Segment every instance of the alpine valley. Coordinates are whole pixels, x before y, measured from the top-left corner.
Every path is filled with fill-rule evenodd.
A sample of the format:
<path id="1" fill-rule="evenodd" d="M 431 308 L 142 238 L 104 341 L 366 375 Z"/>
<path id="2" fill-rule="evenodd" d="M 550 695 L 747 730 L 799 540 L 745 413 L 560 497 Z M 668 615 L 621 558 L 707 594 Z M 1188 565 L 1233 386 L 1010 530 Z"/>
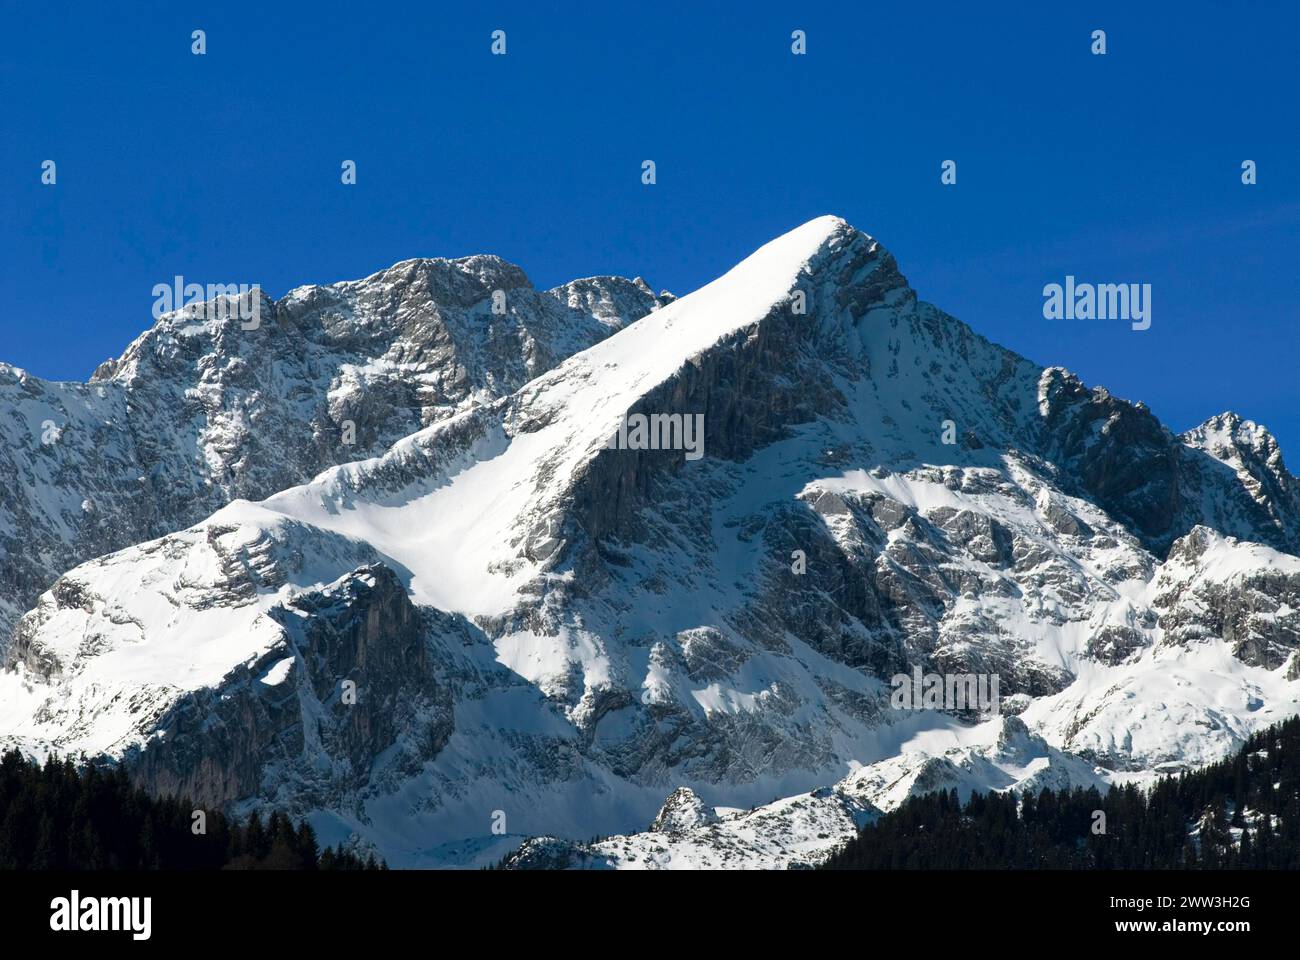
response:
<path id="1" fill-rule="evenodd" d="M 310 821 L 323 842 L 378 852 L 394 867 L 507 865 L 522 868 L 781 868 L 817 865 L 874 819 L 916 793 L 1139 783 L 1227 756 L 1255 731 L 1300 712 L 1300 487 L 1267 429 L 1227 412 L 1176 436 L 1147 409 L 994 345 L 915 294 L 883 246 L 836 217 L 821 217 L 767 244 L 719 279 L 678 300 L 636 281 L 601 276 L 538 292 L 520 269 L 492 256 L 404 262 L 364 280 L 298 289 L 260 306 L 261 326 L 169 313 L 84 384 L 52 383 L 0 364 L 0 746 L 119 763 L 144 788 L 239 814 L 273 808 Z M 999 710 L 891 709 L 891 677 L 912 673 L 996 676 Z M 637 422 L 703 423 L 702 449 L 611 442 Z"/>

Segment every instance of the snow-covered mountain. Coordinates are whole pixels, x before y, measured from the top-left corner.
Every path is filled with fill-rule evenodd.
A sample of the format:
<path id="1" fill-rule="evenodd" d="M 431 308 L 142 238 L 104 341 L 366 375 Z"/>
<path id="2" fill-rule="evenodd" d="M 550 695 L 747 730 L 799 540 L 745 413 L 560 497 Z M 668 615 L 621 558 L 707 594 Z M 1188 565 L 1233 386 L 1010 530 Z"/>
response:
<path id="1" fill-rule="evenodd" d="M 60 574 L 81 561 L 194 524 L 235 498 L 259 499 L 312 478 L 325 467 L 373 455 L 397 440 L 470 405 L 508 394 L 554 365 L 672 299 L 654 295 L 643 281 L 608 277 L 579 280 L 546 292 L 534 290 L 522 270 L 495 257 L 477 256 L 456 260 L 410 260 L 359 281 L 297 288 L 275 303 L 262 296 L 257 327 L 204 306 L 166 314 L 116 359 L 103 363 L 88 384 L 45 381 L 0 363 L 0 586 L 0 635 L 6 637 L 14 622 Z"/>
<path id="2" fill-rule="evenodd" d="M 575 285 L 547 294 L 574 323 L 622 327 L 558 362 L 499 379 L 452 395 L 384 451 L 332 467 L 297 485 L 277 480 L 184 529 L 69 568 L 18 625 L 0 681 L 0 735 L 30 748 L 118 757 L 148 786 L 238 808 L 270 803 L 310 817 L 327 842 L 350 836 L 379 848 L 393 865 L 486 863 L 532 837 L 515 866 L 790 866 L 815 862 L 872 816 L 913 791 L 1114 782 L 1223 756 L 1251 730 L 1300 711 L 1300 488 L 1264 429 L 1226 413 L 1180 438 L 1145 409 L 996 346 L 915 295 L 884 248 L 841 220 L 826 216 L 772 241 L 718 280 L 670 304 L 622 281 L 633 306 Z M 891 676 L 913 670 L 998 676 L 1001 715 L 891 708 Z M 652 449 L 629 442 L 641 417 L 657 425 L 702 423 L 703 448 Z M 468 292 L 461 309 L 486 321 L 491 282 Z M 385 389 L 406 389 L 409 375 L 385 367 Z M 303 313 L 302 326 L 328 326 L 325 309 Z"/>

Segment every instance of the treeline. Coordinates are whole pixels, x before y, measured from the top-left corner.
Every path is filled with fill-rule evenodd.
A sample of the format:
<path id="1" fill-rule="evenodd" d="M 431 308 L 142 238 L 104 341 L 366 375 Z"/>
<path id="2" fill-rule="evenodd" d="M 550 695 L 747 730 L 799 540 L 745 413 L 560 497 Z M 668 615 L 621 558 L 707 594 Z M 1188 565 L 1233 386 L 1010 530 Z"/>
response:
<path id="1" fill-rule="evenodd" d="M 42 765 L 27 761 L 17 750 L 0 755 L 0 870 L 202 870 L 235 869 L 342 870 L 387 869 L 372 856 L 363 859 L 341 847 L 320 851 L 313 828 L 305 822 L 295 826 L 287 816 L 273 812 L 265 822 L 255 813 L 245 823 L 230 819 L 218 811 L 206 811 L 196 820 L 194 804 L 182 798 L 156 798 L 133 786 L 122 768 L 107 770 L 51 758 Z"/>
<path id="2" fill-rule="evenodd" d="M 1300 718 L 1294 718 L 1251 737 L 1234 757 L 1198 770 L 1159 780 L 1148 792 L 1130 785 L 1101 792 L 1094 788 L 1016 795 L 1000 793 L 973 794 L 963 805 L 955 790 L 913 797 L 869 826 L 823 865 L 825 869 L 1233 869 L 1300 869 Z"/>

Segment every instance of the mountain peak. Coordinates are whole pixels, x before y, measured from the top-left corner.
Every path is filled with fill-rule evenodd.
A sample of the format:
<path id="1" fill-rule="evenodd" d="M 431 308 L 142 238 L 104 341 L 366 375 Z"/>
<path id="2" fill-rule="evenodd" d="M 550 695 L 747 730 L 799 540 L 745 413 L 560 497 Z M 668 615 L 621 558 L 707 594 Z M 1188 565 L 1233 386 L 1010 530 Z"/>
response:
<path id="1" fill-rule="evenodd" d="M 1244 418 L 1232 411 L 1226 411 L 1209 418 L 1201 424 L 1181 435 L 1185 441 L 1213 452 L 1221 451 L 1226 455 L 1229 450 L 1249 450 L 1257 456 L 1270 457 L 1280 448 L 1276 439 L 1268 428 L 1254 421 Z"/>
<path id="2" fill-rule="evenodd" d="M 630 281 L 623 277 L 602 275 L 572 280 L 546 292 L 570 308 L 584 311 L 616 329 L 624 325 L 627 316 L 642 317 L 672 302 L 675 298 L 665 293 L 656 296 L 644 279 L 638 277 Z"/>
<path id="3" fill-rule="evenodd" d="M 440 290 L 456 290 L 465 281 L 480 289 L 493 290 L 533 289 L 531 282 L 522 268 L 498 256 L 489 254 L 477 254 L 458 258 L 415 258 L 401 261 L 362 280 L 351 282 L 359 285 L 426 283 Z"/>

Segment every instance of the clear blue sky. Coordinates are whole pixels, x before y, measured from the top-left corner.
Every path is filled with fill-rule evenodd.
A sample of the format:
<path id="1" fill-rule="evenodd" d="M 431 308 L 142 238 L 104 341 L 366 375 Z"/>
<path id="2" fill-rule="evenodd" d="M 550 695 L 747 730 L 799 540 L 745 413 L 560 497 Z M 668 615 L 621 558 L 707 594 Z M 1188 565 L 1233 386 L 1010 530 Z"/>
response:
<path id="1" fill-rule="evenodd" d="M 838 213 L 891 248 L 919 294 L 1037 362 L 1062 364 L 1130 399 L 1142 399 L 1177 430 L 1227 408 L 1269 425 L 1300 470 L 1300 417 L 1295 400 L 1300 288 L 1300 131 L 1296 111 L 1299 17 L 1293 4 L 647 3 L 31 3 L 3 0 L 0 24 L 0 357 L 46 377 L 82 379 L 151 322 L 152 286 L 177 274 L 198 282 L 258 282 L 275 297 L 298 284 L 356 278 L 406 258 L 492 252 L 522 265 L 539 288 L 595 273 L 638 275 L 681 294 L 712 278 L 771 237 L 821 213 Z M 1153 284 L 1153 327 L 1140 334 L 1120 322 L 1044 321 L 1041 287 L 1070 273 L 1083 280 Z M 1259 185 L 1240 184 L 1241 160 L 1258 161 Z M 490 56 L 490 32 L 507 30 L 508 55 Z M 341 160 L 358 162 L 358 185 L 339 184 Z M 1090 55 L 1090 32 L 1107 30 L 1108 55 Z M 939 184 L 943 159 L 958 161 L 957 186 Z M 58 162 L 58 186 L 41 186 L 40 163 Z M 658 162 L 658 184 L 640 184 L 641 160 Z M 208 54 L 192 56 L 190 32 L 206 29 Z M 790 54 L 790 32 L 808 34 L 807 56 Z"/>

